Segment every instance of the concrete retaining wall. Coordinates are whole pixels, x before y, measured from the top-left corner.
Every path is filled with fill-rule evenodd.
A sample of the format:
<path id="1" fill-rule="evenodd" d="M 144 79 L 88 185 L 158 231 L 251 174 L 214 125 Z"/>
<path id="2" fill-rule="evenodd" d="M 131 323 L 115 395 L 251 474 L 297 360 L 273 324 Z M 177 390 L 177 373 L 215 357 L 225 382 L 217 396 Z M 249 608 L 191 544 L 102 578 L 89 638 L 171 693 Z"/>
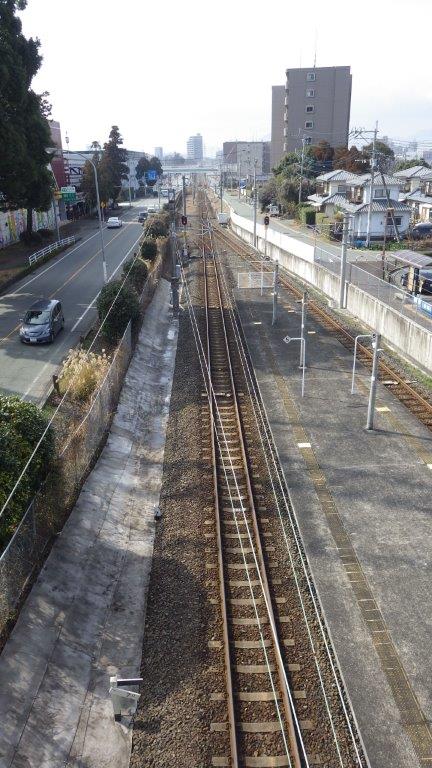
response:
<path id="1" fill-rule="evenodd" d="M 355 285 L 347 284 L 347 310 L 372 329 L 380 332 L 387 343 L 396 349 L 405 357 L 428 372 L 432 372 L 432 333 Z M 337 301 L 339 297 L 339 277 L 313 261 L 314 247 L 289 236 L 269 228 L 267 243 L 267 254 L 272 258 L 278 258 L 280 265 L 324 294 L 331 299 Z M 249 244 L 253 244 L 253 222 L 231 211 L 231 226 L 234 232 Z M 264 253 L 264 225 L 257 225 L 258 249 Z"/>

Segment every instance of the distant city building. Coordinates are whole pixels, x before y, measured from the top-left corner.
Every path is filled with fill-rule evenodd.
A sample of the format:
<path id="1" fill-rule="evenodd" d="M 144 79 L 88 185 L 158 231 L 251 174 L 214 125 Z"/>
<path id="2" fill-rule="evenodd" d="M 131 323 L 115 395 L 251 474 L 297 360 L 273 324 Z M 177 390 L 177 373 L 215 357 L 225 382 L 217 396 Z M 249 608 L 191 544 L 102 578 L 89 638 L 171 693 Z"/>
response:
<path id="1" fill-rule="evenodd" d="M 427 162 L 428 164 L 432 164 L 432 150 L 425 150 L 422 156 L 426 163 Z"/>
<path id="2" fill-rule="evenodd" d="M 285 85 L 272 86 L 272 107 L 271 130 L 270 163 L 271 169 L 279 163 L 284 154 L 284 130 L 285 108 Z"/>
<path id="3" fill-rule="evenodd" d="M 266 175 L 270 173 L 270 142 L 256 141 L 249 142 L 239 141 L 223 142 L 223 163 L 242 177 L 252 176 L 255 168 L 258 176 Z"/>
<path id="4" fill-rule="evenodd" d="M 280 86 L 273 86 L 272 117 L 272 164 L 277 161 L 277 157 L 280 152 L 280 141 L 283 134 L 283 153 L 301 149 L 303 138 L 308 145 L 326 141 L 333 147 L 348 145 L 352 79 L 349 66 L 329 67 L 293 68 L 286 70 L 286 80 L 284 104 L 284 118 L 281 124 Z"/>
<path id="5" fill-rule="evenodd" d="M 163 148 L 161 147 L 155 147 L 154 150 L 154 156 L 160 160 L 162 163 L 163 157 Z"/>
<path id="6" fill-rule="evenodd" d="M 201 134 L 197 134 L 188 138 L 187 145 L 187 159 L 190 160 L 201 161 L 203 158 L 203 140 Z"/>

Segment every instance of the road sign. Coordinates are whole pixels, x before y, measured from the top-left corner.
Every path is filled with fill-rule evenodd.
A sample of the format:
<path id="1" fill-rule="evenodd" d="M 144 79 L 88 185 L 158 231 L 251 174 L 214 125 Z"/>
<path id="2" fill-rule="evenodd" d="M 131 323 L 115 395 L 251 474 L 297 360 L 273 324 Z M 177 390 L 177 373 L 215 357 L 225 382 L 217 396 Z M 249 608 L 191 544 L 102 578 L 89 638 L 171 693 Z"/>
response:
<path id="1" fill-rule="evenodd" d="M 283 343 L 289 344 L 292 339 L 291 338 L 288 334 L 287 336 L 285 336 L 283 340 L 285 342 Z"/>
<path id="2" fill-rule="evenodd" d="M 61 189 L 61 197 L 63 201 L 68 202 L 75 202 L 76 200 L 76 190 L 75 186 L 70 185 L 68 186 L 62 186 Z"/>
<path id="3" fill-rule="evenodd" d="M 147 181 L 156 181 L 157 179 L 157 174 L 156 170 L 149 170 L 145 172 L 145 176 Z"/>

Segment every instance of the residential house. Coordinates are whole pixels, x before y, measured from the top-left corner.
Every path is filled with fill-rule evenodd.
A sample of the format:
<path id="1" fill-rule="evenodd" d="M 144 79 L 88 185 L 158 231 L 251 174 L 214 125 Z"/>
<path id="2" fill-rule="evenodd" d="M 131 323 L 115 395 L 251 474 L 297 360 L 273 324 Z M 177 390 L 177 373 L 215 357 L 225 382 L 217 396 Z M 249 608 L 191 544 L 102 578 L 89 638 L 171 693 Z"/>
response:
<path id="1" fill-rule="evenodd" d="M 421 166 L 415 166 L 411 168 L 396 172 L 395 175 L 401 182 L 401 190 L 399 199 L 409 206 L 412 211 L 412 218 L 416 221 L 432 221 L 432 169 Z"/>
<path id="2" fill-rule="evenodd" d="M 359 175 L 349 173 L 345 171 L 334 171 L 317 177 L 317 192 L 308 198 L 310 202 L 316 209 L 324 212 L 326 216 L 333 219 L 337 212 L 345 212 L 350 214 L 350 226 L 351 238 L 359 240 L 366 238 L 368 226 L 369 205 L 371 197 L 371 173 Z M 394 237 L 394 230 L 392 213 L 400 235 L 405 234 L 409 227 L 411 215 L 411 209 L 407 204 L 399 199 L 401 181 L 397 178 L 376 173 L 373 180 L 370 231 L 371 239 L 381 240 L 385 237 Z"/>

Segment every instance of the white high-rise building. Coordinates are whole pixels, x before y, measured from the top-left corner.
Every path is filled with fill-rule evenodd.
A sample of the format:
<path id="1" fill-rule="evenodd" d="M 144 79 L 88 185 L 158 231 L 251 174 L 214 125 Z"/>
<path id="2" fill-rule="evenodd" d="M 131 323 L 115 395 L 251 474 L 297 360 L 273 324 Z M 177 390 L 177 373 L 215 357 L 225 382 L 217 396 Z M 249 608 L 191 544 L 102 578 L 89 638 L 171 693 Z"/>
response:
<path id="1" fill-rule="evenodd" d="M 199 161 L 203 159 L 203 140 L 201 134 L 197 134 L 188 138 L 187 145 L 187 159 Z"/>
<path id="2" fill-rule="evenodd" d="M 155 147 L 154 150 L 154 156 L 161 161 L 163 160 L 163 148 L 161 147 Z"/>

